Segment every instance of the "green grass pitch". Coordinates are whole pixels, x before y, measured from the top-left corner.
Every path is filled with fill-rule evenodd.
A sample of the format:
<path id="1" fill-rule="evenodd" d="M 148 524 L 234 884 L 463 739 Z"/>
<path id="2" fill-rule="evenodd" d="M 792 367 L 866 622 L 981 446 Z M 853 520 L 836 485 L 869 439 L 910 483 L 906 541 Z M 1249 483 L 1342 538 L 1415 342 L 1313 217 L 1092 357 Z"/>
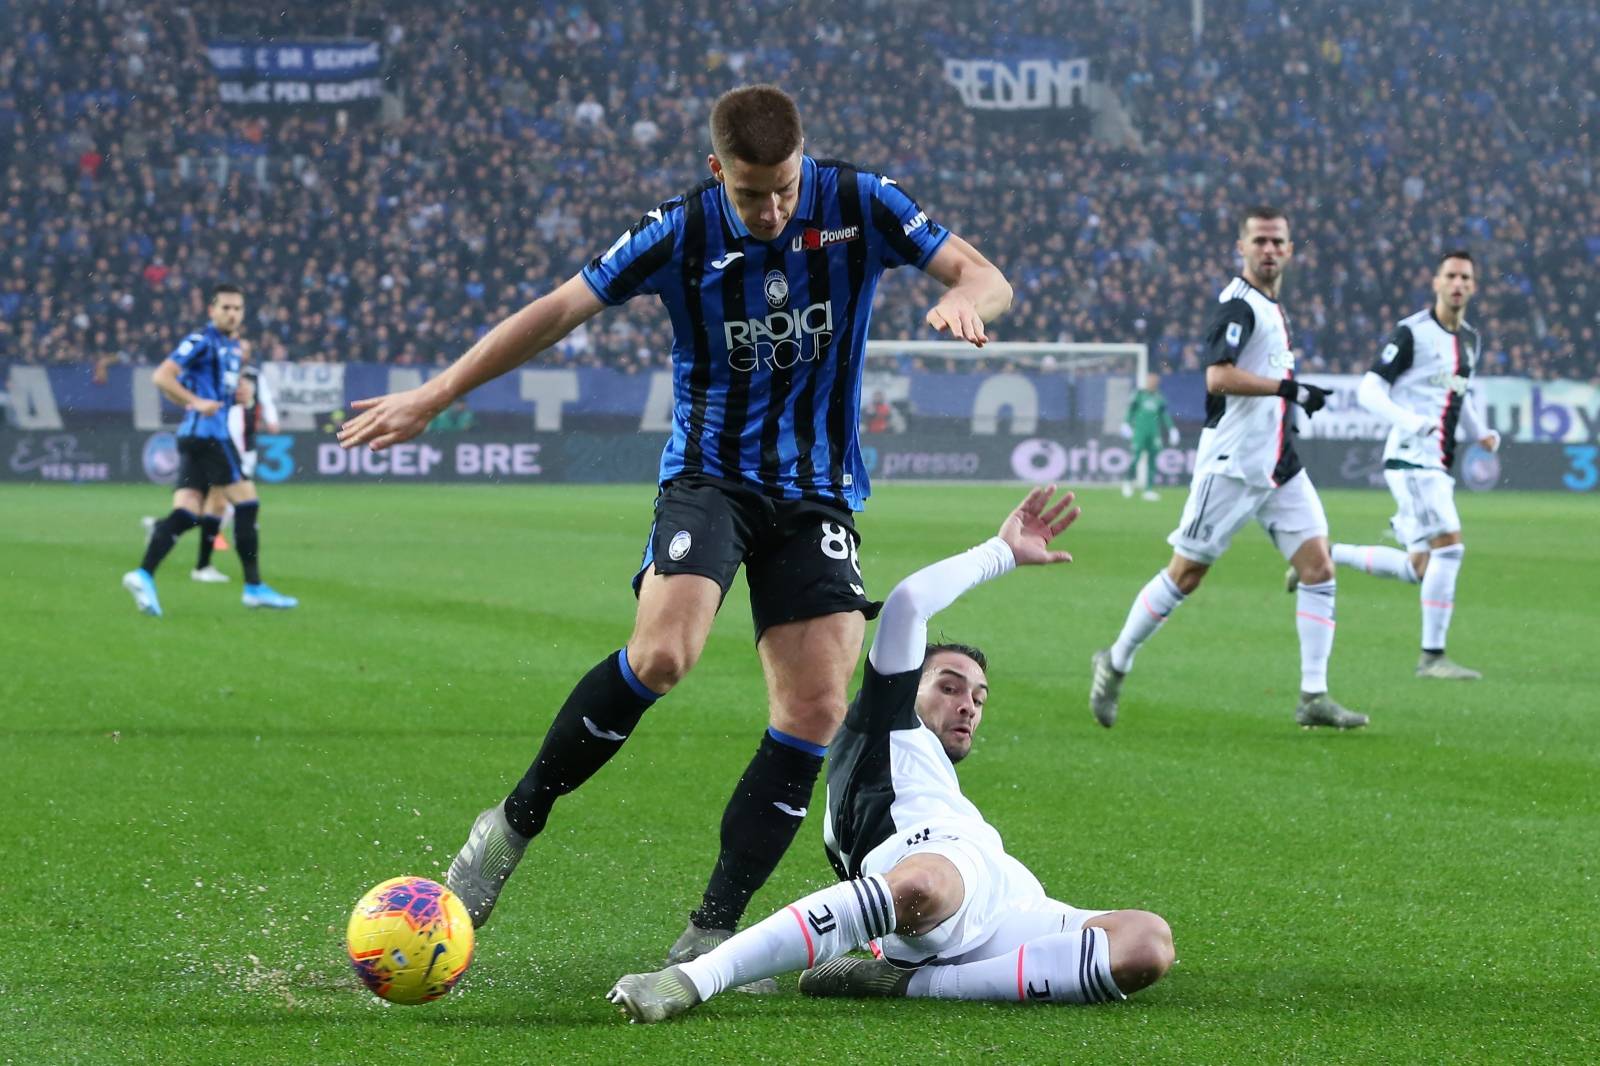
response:
<path id="1" fill-rule="evenodd" d="M 341 952 L 346 913 L 369 885 L 400 872 L 441 876 L 474 816 L 518 777 L 571 683 L 629 633 L 632 574 L 651 515 L 649 487 L 268 486 L 262 522 L 266 577 L 304 605 L 284 615 L 242 609 L 234 554 L 218 557 L 237 580 L 225 588 L 189 582 L 194 536 L 186 537 L 160 576 L 166 619 L 139 617 L 117 580 L 140 557 L 139 515 L 166 509 L 159 488 L 0 487 L 0 1063 L 713 1062 L 1594 1062 L 1600 1055 L 1600 717 L 1591 498 L 1548 495 L 1461 495 L 1467 545 L 1451 654 L 1487 675 L 1476 685 L 1416 681 L 1417 589 L 1342 571 L 1332 692 L 1374 720 L 1364 733 L 1301 732 L 1290 719 L 1298 678 L 1292 604 L 1267 539 L 1246 530 L 1203 587 L 1142 653 L 1114 731 L 1097 728 L 1086 707 L 1089 654 L 1114 636 L 1137 589 L 1165 560 L 1182 492 L 1151 505 L 1089 490 L 1068 566 L 1021 572 L 969 594 L 934 625 L 989 650 L 993 695 L 963 787 L 1055 896 L 1083 906 L 1153 908 L 1174 927 L 1179 963 L 1166 981 L 1122 1006 L 1086 1009 L 918 1002 L 819 1002 L 729 994 L 673 1025 L 628 1027 L 602 996 L 619 974 L 654 966 L 683 923 L 713 861 L 718 815 L 762 728 L 765 702 L 741 585 L 729 599 L 702 663 L 590 786 L 564 802 L 514 881 L 457 993 L 429 1007 L 385 1007 L 358 989 Z M 861 523 L 868 588 L 880 596 L 910 570 L 990 536 L 1019 488 L 882 485 Z M 815 815 L 751 912 L 762 915 L 830 880 Z M 1337 538 L 1373 542 L 1391 509 L 1383 493 L 1328 492 L 1325 501 Z"/>

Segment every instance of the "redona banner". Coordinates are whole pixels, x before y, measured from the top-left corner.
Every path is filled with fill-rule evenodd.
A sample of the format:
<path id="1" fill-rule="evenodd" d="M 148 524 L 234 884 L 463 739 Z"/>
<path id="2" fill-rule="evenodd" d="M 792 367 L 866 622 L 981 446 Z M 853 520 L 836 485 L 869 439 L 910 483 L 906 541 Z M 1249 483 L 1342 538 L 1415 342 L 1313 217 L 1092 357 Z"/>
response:
<path id="1" fill-rule="evenodd" d="M 382 52 L 378 41 L 362 39 L 282 41 L 268 43 L 219 40 L 207 43 L 207 57 L 219 80 L 220 101 L 229 106 L 266 108 L 299 107 L 348 107 L 365 104 L 374 105 L 382 95 Z"/>

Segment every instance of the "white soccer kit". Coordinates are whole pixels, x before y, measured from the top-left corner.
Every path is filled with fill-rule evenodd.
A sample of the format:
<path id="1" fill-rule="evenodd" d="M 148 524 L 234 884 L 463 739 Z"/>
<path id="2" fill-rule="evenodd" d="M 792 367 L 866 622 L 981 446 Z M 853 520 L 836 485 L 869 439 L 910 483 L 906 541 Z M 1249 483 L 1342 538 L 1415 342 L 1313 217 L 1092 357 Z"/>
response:
<path id="1" fill-rule="evenodd" d="M 1393 424 L 1384 445 L 1384 475 L 1398 506 L 1392 524 L 1398 537 L 1411 551 L 1426 551 L 1432 538 L 1460 531 L 1460 520 L 1453 500 L 1454 480 L 1449 472 L 1455 461 L 1458 429 L 1474 440 L 1485 435 L 1484 421 L 1476 410 L 1470 382 L 1482 346 L 1478 332 L 1463 320 L 1455 332 L 1443 328 L 1431 307 L 1401 320 L 1357 394 L 1366 407 Z"/>
<path id="2" fill-rule="evenodd" d="M 1210 565 L 1226 551 L 1234 534 L 1253 518 L 1261 524 L 1287 559 L 1309 538 L 1327 535 L 1327 522 L 1317 494 L 1293 447 L 1291 402 L 1280 396 L 1207 395 L 1205 427 L 1202 431 L 1189 495 L 1177 529 L 1167 539 L 1181 556 Z M 1295 359 L 1289 322 L 1281 304 L 1238 276 L 1219 293 L 1217 310 L 1207 334 L 1207 364 L 1230 363 L 1259 376 L 1280 380 L 1292 378 Z"/>
<path id="3" fill-rule="evenodd" d="M 960 872 L 966 891 L 957 913 L 923 936 L 885 936 L 882 950 L 891 961 L 909 965 L 973 961 L 1012 951 L 1027 940 L 1054 932 L 1072 932 L 1101 911 L 1086 911 L 1049 899 L 1035 876 L 1005 850 L 1001 836 L 962 793 L 956 772 L 937 735 L 920 721 L 915 707 L 926 643 L 927 619 L 974 585 L 1007 572 L 1015 565 L 1009 548 L 998 538 L 920 571 L 900 584 L 885 603 L 866 667 L 864 681 L 829 751 L 824 844 L 840 879 L 887 873 L 911 853 L 944 855 Z"/>

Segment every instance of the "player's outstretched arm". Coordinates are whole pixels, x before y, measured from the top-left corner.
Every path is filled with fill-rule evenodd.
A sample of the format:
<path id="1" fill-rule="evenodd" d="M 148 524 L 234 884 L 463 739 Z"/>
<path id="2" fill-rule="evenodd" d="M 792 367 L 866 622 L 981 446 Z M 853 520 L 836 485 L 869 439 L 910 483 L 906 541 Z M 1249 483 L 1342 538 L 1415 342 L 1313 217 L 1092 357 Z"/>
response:
<path id="1" fill-rule="evenodd" d="M 938 332 L 948 332 L 953 339 L 964 340 L 981 348 L 988 340 L 985 325 L 1010 308 L 1013 296 L 1012 288 L 1001 271 L 970 244 L 953 232 L 928 263 L 926 272 L 945 285 L 948 290 L 926 316 L 927 323 Z"/>
<path id="2" fill-rule="evenodd" d="M 1439 428 L 1439 421 L 1430 415 L 1409 411 L 1393 400 L 1390 391 L 1390 383 L 1376 373 L 1370 371 L 1363 375 L 1357 390 L 1357 402 L 1367 411 L 1410 433 L 1421 435 L 1430 434 Z"/>
<path id="3" fill-rule="evenodd" d="M 1214 363 L 1206 367 L 1205 383 L 1208 393 L 1216 395 L 1263 396 L 1277 395 L 1299 405 L 1310 415 L 1323 408 L 1331 391 L 1293 378 L 1273 379 L 1249 372 L 1232 363 Z"/>
<path id="4" fill-rule="evenodd" d="M 897 584 L 886 599 L 868 659 L 879 674 L 891 675 L 920 667 L 924 656 L 928 621 L 969 589 L 1001 575 L 1020 565 L 1040 565 L 1072 561 L 1069 552 L 1050 548 L 1051 541 L 1071 525 L 1081 513 L 1069 491 L 1053 502 L 1056 485 L 1034 488 L 1006 518 L 995 537 L 971 549 L 920 569 Z"/>
<path id="5" fill-rule="evenodd" d="M 445 371 L 418 388 L 352 403 L 360 413 L 340 426 L 338 441 L 345 448 L 366 444 L 376 451 L 419 435 L 438 413 L 474 388 L 517 367 L 553 345 L 605 307 L 581 276 L 575 276 L 551 293 L 537 299 L 498 324 Z"/>

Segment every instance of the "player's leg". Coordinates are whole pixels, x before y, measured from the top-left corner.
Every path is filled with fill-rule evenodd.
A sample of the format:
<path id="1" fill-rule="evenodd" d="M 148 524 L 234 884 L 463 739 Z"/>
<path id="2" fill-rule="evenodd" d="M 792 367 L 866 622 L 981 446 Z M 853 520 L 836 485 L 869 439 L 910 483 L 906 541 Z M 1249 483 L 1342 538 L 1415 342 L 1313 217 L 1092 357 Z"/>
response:
<path id="1" fill-rule="evenodd" d="M 1453 614 L 1457 578 L 1464 558 L 1464 546 L 1452 503 L 1442 524 L 1457 526 L 1456 530 L 1439 534 L 1429 539 L 1427 560 L 1421 583 L 1422 629 L 1422 654 L 1415 672 L 1418 677 L 1461 680 L 1481 679 L 1481 674 L 1449 659 L 1445 653 L 1446 639 Z"/>
<path id="2" fill-rule="evenodd" d="M 132 596 L 140 612 L 160 617 L 162 613 L 154 582 L 154 574 L 179 537 L 197 524 L 205 494 L 217 473 L 213 456 L 209 454 L 204 441 L 189 437 L 179 437 L 178 479 L 170 513 L 156 523 L 147 542 L 140 567 L 123 575 L 121 584 Z"/>
<path id="3" fill-rule="evenodd" d="M 887 873 L 843 881 L 802 898 L 691 959 L 651 974 L 630 975 L 622 978 L 607 996 L 635 1021 L 658 1021 L 680 1014 L 730 987 L 749 986 L 795 970 L 823 971 L 827 963 L 890 933 L 912 936 L 926 934 L 956 913 L 965 899 L 964 878 L 951 859 L 935 853 L 915 853 L 901 860 Z"/>
<path id="4" fill-rule="evenodd" d="M 224 497 L 234 507 L 234 532 L 235 544 L 244 576 L 244 584 L 241 601 L 245 606 L 284 609 L 296 607 L 299 601 L 294 597 L 281 594 L 263 581 L 260 574 L 259 555 L 260 550 L 258 523 L 261 505 L 254 482 L 243 477 L 236 452 L 230 442 L 227 446 L 235 474 L 234 480 L 223 488 Z"/>
<path id="5" fill-rule="evenodd" d="M 1226 551 L 1233 535 L 1254 513 L 1266 493 L 1237 479 L 1213 475 L 1195 476 L 1177 529 L 1167 538 L 1175 551 L 1167 567 L 1152 577 L 1135 597 L 1118 637 L 1110 647 L 1096 652 L 1091 659 L 1092 672 L 1090 706 L 1097 721 L 1109 729 L 1116 721 L 1121 686 L 1139 648 L 1155 634 L 1169 616 L 1198 587 L 1211 566 Z"/>
<path id="6" fill-rule="evenodd" d="M 207 492 L 198 524 L 200 533 L 196 566 L 191 576 L 194 580 L 212 583 L 224 582 L 229 579 L 212 565 L 212 556 L 222 524 L 222 518 L 228 507 L 228 502 L 220 487 L 214 486 Z"/>
<path id="7" fill-rule="evenodd" d="M 1338 543 L 1331 546 L 1331 557 L 1336 565 L 1357 569 L 1371 575 L 1416 584 L 1421 581 L 1426 562 L 1426 553 L 1411 552 L 1381 545 L 1358 545 Z M 1408 532 L 1413 520 L 1413 499 L 1403 470 L 1387 470 L 1383 473 L 1397 504 L 1397 512 L 1391 524 L 1404 543 L 1409 543 L 1413 539 Z M 1295 586 L 1292 580 L 1289 587 L 1292 592 Z"/>
<path id="8" fill-rule="evenodd" d="M 875 615 L 879 606 L 867 598 L 858 560 L 859 538 L 847 513 L 815 504 L 762 502 L 758 541 L 746 571 L 769 704 L 768 725 L 759 738 L 756 751 L 729 799 L 721 823 L 719 852 L 699 906 L 668 955 L 668 962 L 683 962 L 725 938 L 736 927 L 754 893 L 764 884 L 793 840 L 808 809 L 826 749 L 844 716 L 867 618 Z"/>
<path id="9" fill-rule="evenodd" d="M 1154 478 L 1156 462 L 1159 451 L 1159 443 L 1157 438 L 1152 437 L 1140 441 L 1136 446 L 1136 455 L 1143 464 L 1144 482 L 1143 499 L 1147 501 L 1157 501 L 1160 495 L 1156 492 Z"/>
<path id="10" fill-rule="evenodd" d="M 1304 727 L 1327 726 L 1343 729 L 1367 725 L 1367 717 L 1343 708 L 1328 695 L 1327 674 L 1336 632 L 1336 591 L 1335 569 L 1329 549 L 1326 517 L 1309 475 L 1303 470 L 1274 490 L 1261 507 L 1256 517 L 1297 575 L 1295 621 L 1300 649 L 1301 671 L 1300 696 L 1295 712 L 1296 721 Z"/>
<path id="11" fill-rule="evenodd" d="M 476 927 L 488 920 L 503 887 L 532 839 L 543 830 L 556 800 L 580 787 L 614 756 L 654 702 L 669 691 L 698 661 L 716 614 L 743 556 L 744 530 L 734 507 L 717 493 L 688 479 L 669 485 L 656 500 L 656 517 L 635 582 L 638 602 L 632 635 L 622 649 L 608 654 L 579 680 L 552 721 L 535 758 L 505 800 L 479 814 L 466 842 L 449 867 L 447 883 L 467 907 Z"/>

